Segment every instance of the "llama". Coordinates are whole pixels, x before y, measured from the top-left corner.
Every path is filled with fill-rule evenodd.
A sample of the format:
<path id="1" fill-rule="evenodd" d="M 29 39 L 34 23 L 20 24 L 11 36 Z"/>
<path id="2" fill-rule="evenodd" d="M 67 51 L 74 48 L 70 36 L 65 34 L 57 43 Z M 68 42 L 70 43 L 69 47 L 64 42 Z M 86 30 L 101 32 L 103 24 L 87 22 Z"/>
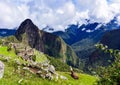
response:
<path id="1" fill-rule="evenodd" d="M 75 79 L 79 79 L 78 75 L 74 72 L 71 66 L 70 65 L 71 77 Z"/>

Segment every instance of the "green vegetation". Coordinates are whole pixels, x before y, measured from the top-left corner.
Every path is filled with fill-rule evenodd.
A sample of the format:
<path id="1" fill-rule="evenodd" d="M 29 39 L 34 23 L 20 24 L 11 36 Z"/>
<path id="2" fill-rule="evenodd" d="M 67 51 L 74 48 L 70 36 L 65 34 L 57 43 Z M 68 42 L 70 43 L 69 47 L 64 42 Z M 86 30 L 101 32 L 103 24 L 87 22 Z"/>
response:
<path id="1" fill-rule="evenodd" d="M 1 46 L 0 44 L 0 55 L 3 55 L 9 57 L 16 57 L 16 55 L 13 49 L 11 51 L 7 51 L 8 49 L 8 47 L 6 46 Z"/>
<path id="2" fill-rule="evenodd" d="M 95 46 L 103 51 L 105 52 L 103 53 L 109 53 L 112 58 L 113 56 L 114 60 L 113 61 L 109 60 L 110 63 L 111 61 L 111 65 L 110 65 L 107 67 L 100 67 L 98 71 L 98 73 L 100 76 L 101 77 L 99 81 L 98 80 L 98 85 L 119 85 L 120 83 L 120 50 L 118 50 L 108 49 L 108 47 L 103 45 L 104 44 L 99 44 L 97 45 Z"/>
<path id="3" fill-rule="evenodd" d="M 36 50 L 33 52 L 35 52 L 36 60 L 35 58 L 36 62 L 42 62 L 47 61 L 47 59 L 46 55 Z"/>
<path id="4" fill-rule="evenodd" d="M 4 76 L 1 80 L 0 78 L 0 85 L 92 85 L 96 82 L 97 78 L 96 77 L 85 74 L 78 73 L 79 77 L 79 80 L 75 80 L 70 76 L 70 72 L 62 72 L 58 71 L 59 74 L 67 77 L 68 80 L 57 79 L 59 80 L 57 81 L 55 81 L 55 79 L 51 81 L 46 79 L 43 79 L 38 76 L 22 69 L 21 70 L 17 70 L 18 68 L 17 64 L 13 61 L 16 59 L 19 59 L 17 55 L 15 53 L 13 49 L 11 51 L 7 51 L 7 47 L 5 46 L 0 46 L 0 55 L 2 55 L 4 56 L 2 57 L 0 57 L 1 62 L 2 60 L 5 65 L 5 69 Z M 63 63 L 58 60 L 54 59 L 51 58 L 50 62 L 51 60 L 52 64 L 55 60 L 56 62 L 53 64 L 57 66 L 56 67 L 56 68 L 63 65 L 64 67 L 58 68 L 61 69 L 61 71 L 65 69 L 66 68 L 68 68 L 68 66 L 63 64 Z M 42 62 L 42 60 L 46 60 L 47 59 L 44 54 L 41 53 L 41 54 L 37 51 L 35 51 L 36 56 L 36 60 L 39 62 Z M 2 58 L 5 57 L 8 56 L 10 57 L 9 61 L 4 61 L 4 59 Z M 49 60 L 50 58 L 50 57 L 48 58 Z M 37 57 L 39 56 L 40 58 Z M 22 68 L 21 66 L 20 68 Z"/>
<path id="5" fill-rule="evenodd" d="M 69 72 L 60 72 L 58 73 L 65 76 L 69 79 L 65 81 L 66 80 L 63 80 L 61 85 L 70 85 L 68 84 L 73 85 L 96 85 L 96 82 L 97 78 L 96 77 L 85 74 L 81 74 L 81 73 L 78 74 L 79 78 L 79 80 L 75 80 L 71 77 Z M 57 81 L 60 82 L 62 81 Z"/>
<path id="6" fill-rule="evenodd" d="M 69 79 L 67 80 L 63 80 L 59 79 L 58 81 L 53 80 L 53 81 L 48 80 L 40 78 L 37 76 L 33 74 L 26 72 L 24 76 L 23 73 L 23 71 L 19 72 L 22 74 L 15 73 L 14 71 L 14 67 L 9 65 L 6 63 L 5 64 L 5 73 L 3 78 L 1 79 L 0 80 L 0 85 L 93 85 L 95 83 L 96 79 L 95 77 L 84 74 L 79 74 L 80 79 L 78 80 L 74 80 L 70 75 L 70 73 L 66 72 L 57 72 L 60 73 L 60 74 L 65 76 Z"/>
<path id="7" fill-rule="evenodd" d="M 5 37 L 4 40 L 8 42 L 17 42 L 15 43 L 20 42 L 13 36 L 8 36 L 10 37 Z"/>
<path id="8" fill-rule="evenodd" d="M 59 71 L 66 72 L 70 71 L 70 69 L 68 65 L 62 62 L 58 59 L 56 59 L 52 57 L 47 56 L 47 57 L 50 61 L 50 65 L 51 63 L 54 67 L 55 65 L 56 70 Z"/>

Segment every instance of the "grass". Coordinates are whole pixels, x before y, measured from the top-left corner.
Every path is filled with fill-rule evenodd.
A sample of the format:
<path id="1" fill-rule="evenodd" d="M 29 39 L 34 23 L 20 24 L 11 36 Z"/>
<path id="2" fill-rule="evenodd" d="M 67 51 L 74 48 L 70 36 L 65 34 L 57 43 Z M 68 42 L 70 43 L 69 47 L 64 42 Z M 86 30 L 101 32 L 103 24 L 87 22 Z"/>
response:
<path id="1" fill-rule="evenodd" d="M 89 74 L 85 74 L 77 73 L 79 77 L 79 78 L 80 79 L 76 80 L 71 77 L 69 72 L 60 72 L 58 73 L 65 76 L 69 79 L 65 81 L 64 80 L 62 85 L 70 85 L 68 84 L 73 85 L 94 85 L 97 79 L 96 77 L 88 75 Z"/>
<path id="2" fill-rule="evenodd" d="M 17 69 L 16 63 L 14 61 L 15 58 L 17 58 L 13 50 L 12 49 L 9 53 L 7 50 L 7 47 L 5 46 L 0 46 L 0 55 L 2 55 L 12 57 L 9 61 L 10 62 L 4 61 L 0 58 L 1 62 L 2 60 L 5 65 L 5 70 L 4 75 L 2 79 L 0 79 L 0 85 L 94 85 L 96 80 L 98 79 L 96 77 L 85 74 L 78 73 L 79 77 L 79 80 L 75 80 L 71 77 L 69 72 L 60 72 L 60 71 L 58 72 L 59 74 L 67 77 L 69 79 L 67 80 L 62 80 L 60 79 L 57 81 L 54 80 L 52 81 L 45 79 L 43 79 L 38 76 L 27 71 L 22 70 L 24 69 L 19 70 L 15 70 Z M 39 62 L 40 62 L 47 59 L 45 55 L 43 54 L 39 54 L 36 50 L 36 53 L 35 54 L 40 57 L 36 60 Z"/>
<path id="3" fill-rule="evenodd" d="M 36 60 L 36 62 L 42 62 L 47 61 L 47 56 L 46 58 L 45 54 L 41 53 L 40 52 L 35 50 L 35 52 L 34 50 L 36 57 L 37 55 Z"/>
<path id="4" fill-rule="evenodd" d="M 1 80 L 0 78 L 0 85 L 93 85 L 95 82 L 97 78 L 96 77 L 85 74 L 80 74 L 79 72 L 79 80 L 75 80 L 71 77 L 69 72 L 58 72 L 58 73 L 67 77 L 69 79 L 67 80 L 61 80 L 61 79 L 57 81 L 52 81 L 44 79 L 43 79 L 39 77 L 34 74 L 32 74 L 28 72 L 27 71 L 25 75 L 22 75 L 22 69 L 20 73 L 21 74 L 19 74 L 15 72 L 14 71 L 15 68 L 11 65 L 8 64 L 10 63 L 5 62 L 5 71 L 4 76 Z M 20 80 L 22 80 L 20 84 L 19 83 Z"/>
<path id="5" fill-rule="evenodd" d="M 3 55 L 9 57 L 16 57 L 16 55 L 13 49 L 12 50 L 8 52 L 7 50 L 7 46 L 0 46 L 0 55 Z"/>

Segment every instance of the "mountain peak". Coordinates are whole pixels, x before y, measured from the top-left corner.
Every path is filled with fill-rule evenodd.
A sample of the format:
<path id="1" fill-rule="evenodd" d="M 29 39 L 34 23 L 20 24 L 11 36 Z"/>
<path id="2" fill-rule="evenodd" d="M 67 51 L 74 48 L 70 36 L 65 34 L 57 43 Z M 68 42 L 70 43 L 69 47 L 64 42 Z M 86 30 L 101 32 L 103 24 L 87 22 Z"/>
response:
<path id="1" fill-rule="evenodd" d="M 28 24 L 29 24 L 33 23 L 31 19 L 27 18 L 29 19 L 26 19 L 22 22 Z"/>
<path id="2" fill-rule="evenodd" d="M 36 25 L 33 25 L 35 24 L 31 21 L 33 20 L 27 19 L 23 21 L 18 28 L 18 29 L 15 34 L 16 38 L 21 41 L 22 40 L 21 35 L 25 33 L 29 34 L 33 34 L 34 35 L 38 33 L 39 29 Z"/>
<path id="3" fill-rule="evenodd" d="M 22 22 L 15 34 L 15 36 L 17 39 L 18 40 L 23 43 L 30 46 L 32 48 L 34 48 L 41 52 L 42 52 L 49 55 L 50 56 L 52 56 L 56 58 L 60 58 L 63 62 L 68 64 L 72 66 L 78 66 L 77 63 L 79 60 L 75 53 L 74 52 L 69 46 L 65 44 L 63 40 L 59 37 L 49 33 L 45 32 L 41 30 L 39 30 L 39 28 L 35 25 L 34 25 L 30 19 L 26 19 L 26 20 Z"/>
<path id="4" fill-rule="evenodd" d="M 18 29 L 25 28 L 27 27 L 27 29 L 29 25 L 29 28 L 33 28 L 36 27 L 37 28 L 34 24 L 31 19 L 25 19 L 21 24 Z"/>

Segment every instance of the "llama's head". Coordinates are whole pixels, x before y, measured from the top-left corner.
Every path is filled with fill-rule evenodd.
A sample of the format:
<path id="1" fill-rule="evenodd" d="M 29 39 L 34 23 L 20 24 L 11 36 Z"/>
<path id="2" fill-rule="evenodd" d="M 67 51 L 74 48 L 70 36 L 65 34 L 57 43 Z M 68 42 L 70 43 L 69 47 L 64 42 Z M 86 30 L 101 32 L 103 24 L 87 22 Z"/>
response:
<path id="1" fill-rule="evenodd" d="M 70 70 L 72 73 L 73 70 L 71 66 L 70 65 Z"/>

